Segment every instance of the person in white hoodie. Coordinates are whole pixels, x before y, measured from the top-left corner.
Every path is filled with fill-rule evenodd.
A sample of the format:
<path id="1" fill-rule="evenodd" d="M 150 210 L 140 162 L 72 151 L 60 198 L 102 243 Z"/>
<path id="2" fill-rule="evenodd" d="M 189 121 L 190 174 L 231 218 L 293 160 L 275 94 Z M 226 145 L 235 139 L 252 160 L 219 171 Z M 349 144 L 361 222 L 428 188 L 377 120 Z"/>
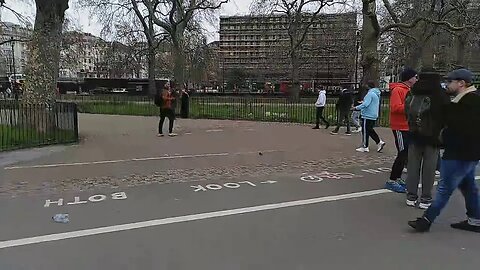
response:
<path id="1" fill-rule="evenodd" d="M 324 128 L 328 129 L 330 125 L 328 121 L 324 118 L 323 113 L 326 103 L 326 91 L 322 89 L 320 89 L 318 98 L 315 104 L 316 110 L 316 126 L 312 128 L 315 129 L 319 129 L 320 121 L 321 120 L 325 123 L 326 127 Z"/>

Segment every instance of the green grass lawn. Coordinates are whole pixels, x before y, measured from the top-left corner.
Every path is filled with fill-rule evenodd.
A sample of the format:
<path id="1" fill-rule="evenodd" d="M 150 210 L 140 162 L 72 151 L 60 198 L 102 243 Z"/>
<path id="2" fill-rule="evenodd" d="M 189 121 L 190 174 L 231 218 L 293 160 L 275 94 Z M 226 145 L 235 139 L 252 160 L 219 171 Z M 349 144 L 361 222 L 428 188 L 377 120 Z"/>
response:
<path id="1" fill-rule="evenodd" d="M 5 125 L 0 125 L 0 151 L 11 150 L 15 149 L 33 147 L 53 144 L 60 143 L 72 143 L 77 141 L 76 135 L 74 131 L 68 130 L 58 130 L 47 132 L 40 132 L 33 128 L 19 127 L 15 126 L 13 127 Z"/>

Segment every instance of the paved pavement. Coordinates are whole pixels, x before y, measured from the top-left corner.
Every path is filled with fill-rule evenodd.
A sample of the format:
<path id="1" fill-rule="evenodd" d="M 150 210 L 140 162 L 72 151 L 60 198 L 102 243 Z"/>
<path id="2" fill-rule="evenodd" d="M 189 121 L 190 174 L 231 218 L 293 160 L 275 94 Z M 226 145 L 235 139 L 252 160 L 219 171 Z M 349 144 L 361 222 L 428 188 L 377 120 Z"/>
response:
<path id="1" fill-rule="evenodd" d="M 406 225 L 406 221 L 421 214 L 420 210 L 404 206 L 404 196 L 382 189 L 394 152 L 390 131 L 380 131 L 390 146 L 382 153 L 357 154 L 353 151 L 360 137 L 332 136 L 324 130 L 311 130 L 309 126 L 226 121 L 181 120 L 177 129 L 181 136 L 174 138 L 155 138 L 156 118 L 81 115 L 80 120 L 83 141 L 79 146 L 56 147 L 0 155 L 0 214 L 0 269 L 311 269 L 407 269 L 412 268 L 435 269 L 477 269 L 480 260 L 477 256 L 480 246 L 477 235 L 449 229 L 449 223 L 464 218 L 463 199 L 457 194 L 429 234 L 415 234 Z M 70 213 L 69 224 L 54 223 L 50 218 L 56 213 Z"/>

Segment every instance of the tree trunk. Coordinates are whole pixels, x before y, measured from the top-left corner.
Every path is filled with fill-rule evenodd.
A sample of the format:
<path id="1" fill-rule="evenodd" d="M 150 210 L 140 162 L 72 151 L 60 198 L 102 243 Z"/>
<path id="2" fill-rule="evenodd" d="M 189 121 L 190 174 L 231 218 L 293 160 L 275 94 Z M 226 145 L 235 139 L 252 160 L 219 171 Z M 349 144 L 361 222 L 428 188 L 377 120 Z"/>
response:
<path id="1" fill-rule="evenodd" d="M 157 93 L 155 77 L 156 67 L 156 61 L 155 50 L 154 45 L 149 43 L 148 46 L 148 84 L 149 90 L 148 90 L 150 95 L 156 95 Z"/>
<path id="2" fill-rule="evenodd" d="M 290 94 L 293 101 L 298 101 L 300 96 L 300 84 L 299 73 L 300 65 L 296 56 L 296 54 L 292 54 L 291 59 L 291 83 Z"/>
<path id="3" fill-rule="evenodd" d="M 61 44 L 60 43 L 65 12 L 68 8 L 68 0 L 36 0 L 36 14 L 34 30 L 32 35 L 32 39 L 29 44 L 29 54 L 26 72 L 26 79 L 23 100 L 27 103 L 35 103 L 52 104 L 55 102 L 58 76 Z"/>
<path id="4" fill-rule="evenodd" d="M 456 57 L 455 62 L 456 68 L 465 66 L 465 55 L 466 51 L 467 37 L 465 34 L 461 34 L 456 40 Z"/>
<path id="5" fill-rule="evenodd" d="M 174 76 L 175 82 L 177 86 L 182 87 L 185 81 L 185 56 L 183 50 L 184 49 L 174 47 L 173 53 L 174 55 Z"/>
<path id="6" fill-rule="evenodd" d="M 433 70 L 434 66 L 434 38 L 433 36 L 426 39 L 423 44 L 422 56 L 421 57 L 422 61 L 421 68 L 424 70 Z M 415 67 L 413 68 L 417 68 L 419 67 Z"/>
<path id="7" fill-rule="evenodd" d="M 361 45 L 362 57 L 361 64 L 363 71 L 363 77 L 361 81 L 362 85 L 365 85 L 367 81 L 373 81 L 378 84 L 379 80 L 379 67 L 378 46 L 380 33 L 379 33 L 374 24 L 377 23 L 370 17 L 371 13 L 375 14 L 375 1 L 371 3 L 364 2 L 362 14 L 363 14 L 363 25 L 361 42 L 362 46 Z"/>

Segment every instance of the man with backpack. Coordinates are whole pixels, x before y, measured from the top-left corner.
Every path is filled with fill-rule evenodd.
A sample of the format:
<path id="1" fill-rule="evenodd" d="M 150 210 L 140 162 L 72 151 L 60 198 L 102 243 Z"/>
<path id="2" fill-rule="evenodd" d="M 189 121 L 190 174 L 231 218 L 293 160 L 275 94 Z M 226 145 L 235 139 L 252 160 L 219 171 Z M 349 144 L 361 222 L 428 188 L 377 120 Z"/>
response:
<path id="1" fill-rule="evenodd" d="M 158 137 L 164 137 L 163 131 L 163 127 L 165 119 L 168 118 L 169 122 L 169 136 L 172 137 L 176 136 L 178 134 L 173 133 L 174 122 L 175 118 L 175 102 L 176 98 L 168 83 L 164 87 L 163 91 L 159 92 L 155 97 L 155 103 L 160 109 L 160 119 L 158 129 Z"/>
<path id="2" fill-rule="evenodd" d="M 405 193 L 406 189 L 404 181 L 401 179 L 403 170 L 407 162 L 408 158 L 409 128 L 405 114 L 405 99 L 411 88 L 418 80 L 417 72 L 414 70 L 406 67 L 400 74 L 401 83 L 394 83 L 390 84 L 391 93 L 390 102 L 390 125 L 395 139 L 395 143 L 397 150 L 397 156 L 392 166 L 390 177 L 386 183 L 385 188 L 398 193 Z"/>
<path id="3" fill-rule="evenodd" d="M 426 209 L 431 205 L 432 197 L 432 191 L 435 179 L 435 173 L 441 144 L 438 138 L 441 130 L 444 126 L 446 108 L 450 101 L 449 96 L 441 89 L 441 77 L 438 73 L 430 72 L 423 72 L 419 74 L 419 81 L 412 88 L 406 99 L 405 110 L 410 132 L 410 141 L 408 153 L 408 172 L 406 184 L 407 186 L 407 196 L 406 205 L 414 207 L 418 204 L 419 209 Z M 422 195 L 418 201 L 418 185 L 421 177 L 422 181 Z"/>
<path id="4" fill-rule="evenodd" d="M 432 224 L 439 215 L 448 202 L 453 192 L 458 188 L 464 197 L 467 211 L 467 220 L 457 223 L 451 224 L 451 228 L 480 233 L 480 201 L 478 189 L 475 179 L 475 171 L 480 159 L 480 141 L 477 136 L 480 132 L 480 95 L 476 94 L 477 89 L 473 86 L 474 76 L 472 72 L 466 69 L 457 69 L 448 74 L 448 92 L 457 95 L 448 106 L 446 112 L 445 128 L 440 133 L 440 137 L 445 149 L 442 159 L 441 172 L 442 179 L 439 183 L 436 196 L 430 207 L 425 212 L 423 216 L 407 223 L 418 232 L 425 232 L 429 230 Z"/>

